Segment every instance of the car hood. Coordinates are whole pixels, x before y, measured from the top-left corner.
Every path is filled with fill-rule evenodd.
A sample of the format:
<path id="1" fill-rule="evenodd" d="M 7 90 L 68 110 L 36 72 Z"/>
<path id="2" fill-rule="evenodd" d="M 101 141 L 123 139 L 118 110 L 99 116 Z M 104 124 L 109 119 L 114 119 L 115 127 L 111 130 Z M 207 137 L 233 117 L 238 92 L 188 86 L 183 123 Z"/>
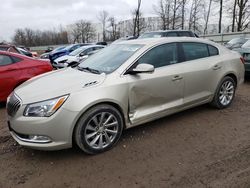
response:
<path id="1" fill-rule="evenodd" d="M 57 62 L 55 63 L 59 63 L 63 61 L 71 62 L 76 61 L 77 61 L 77 57 L 75 56 L 65 55 L 60 57 L 53 61 Z M 63 62 L 65 63 L 67 62 Z"/>
<path id="2" fill-rule="evenodd" d="M 102 83 L 105 80 L 106 76 L 105 74 L 96 74 L 85 72 L 70 68 L 67 68 L 40 75 L 27 81 L 15 89 L 14 91 L 21 99 L 23 104 L 33 103 L 49 99 L 79 91 L 87 88 L 91 86 L 98 85 Z"/>

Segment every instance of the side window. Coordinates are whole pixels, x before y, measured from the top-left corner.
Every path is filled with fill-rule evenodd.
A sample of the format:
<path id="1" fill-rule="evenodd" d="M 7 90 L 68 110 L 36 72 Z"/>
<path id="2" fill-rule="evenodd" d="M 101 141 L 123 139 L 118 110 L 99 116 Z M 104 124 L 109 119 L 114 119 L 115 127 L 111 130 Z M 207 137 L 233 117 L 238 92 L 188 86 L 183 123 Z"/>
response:
<path id="1" fill-rule="evenodd" d="M 216 47 L 209 45 L 208 44 L 209 54 L 211 56 L 219 55 L 218 49 Z"/>
<path id="2" fill-rule="evenodd" d="M 0 66 L 3 66 L 8 65 L 13 63 L 12 59 L 8 56 L 6 55 L 1 55 L 0 53 Z"/>
<path id="3" fill-rule="evenodd" d="M 178 36 L 176 32 L 168 32 L 166 36 L 169 37 L 177 37 Z"/>
<path id="4" fill-rule="evenodd" d="M 175 43 L 169 43 L 171 44 L 166 44 L 158 46 L 154 48 L 149 51 L 138 60 L 138 64 L 146 63 L 149 64 L 153 65 L 156 68 L 169 65 L 172 64 L 174 64 L 178 62 L 177 51 L 177 44 Z"/>
<path id="5" fill-rule="evenodd" d="M 185 31 L 181 31 L 177 33 L 180 35 L 178 36 L 183 36 L 190 37 L 191 36 L 189 32 Z"/>
<path id="6" fill-rule="evenodd" d="M 185 59 L 186 61 L 193 60 L 201 58 L 208 57 L 209 55 L 208 51 L 207 44 L 199 43 L 192 43 L 186 42 L 188 43 L 182 43 L 183 49 L 185 55 Z"/>

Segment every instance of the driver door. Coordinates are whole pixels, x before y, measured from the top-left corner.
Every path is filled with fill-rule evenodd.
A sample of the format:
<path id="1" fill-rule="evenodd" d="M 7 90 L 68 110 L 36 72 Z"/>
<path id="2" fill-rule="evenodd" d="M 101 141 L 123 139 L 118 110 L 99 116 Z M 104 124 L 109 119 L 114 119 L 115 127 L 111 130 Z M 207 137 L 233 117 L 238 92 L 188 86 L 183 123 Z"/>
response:
<path id="1" fill-rule="evenodd" d="M 155 67 L 155 71 L 151 73 L 128 74 L 127 79 L 129 86 L 129 117 L 132 124 L 138 124 L 146 122 L 163 116 L 171 113 L 178 110 L 178 109 L 183 103 L 183 97 L 184 83 L 183 78 L 181 72 L 178 68 L 178 58 L 177 49 L 178 47 L 176 43 L 172 43 L 168 44 L 165 44 L 155 47 L 142 56 L 136 63 L 135 66 L 144 63 L 153 65 Z"/>

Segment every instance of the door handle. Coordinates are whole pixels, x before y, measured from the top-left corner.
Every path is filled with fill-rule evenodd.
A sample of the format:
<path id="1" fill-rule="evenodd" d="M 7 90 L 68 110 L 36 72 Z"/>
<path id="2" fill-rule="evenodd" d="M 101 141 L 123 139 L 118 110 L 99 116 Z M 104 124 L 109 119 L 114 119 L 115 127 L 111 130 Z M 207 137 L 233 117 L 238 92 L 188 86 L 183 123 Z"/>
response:
<path id="1" fill-rule="evenodd" d="M 183 79 L 183 77 L 179 75 L 177 75 L 173 77 L 172 80 L 173 81 L 175 81 Z"/>
<path id="2" fill-rule="evenodd" d="M 213 70 L 216 70 L 221 69 L 222 66 L 218 65 L 214 65 L 216 66 L 213 66 Z"/>

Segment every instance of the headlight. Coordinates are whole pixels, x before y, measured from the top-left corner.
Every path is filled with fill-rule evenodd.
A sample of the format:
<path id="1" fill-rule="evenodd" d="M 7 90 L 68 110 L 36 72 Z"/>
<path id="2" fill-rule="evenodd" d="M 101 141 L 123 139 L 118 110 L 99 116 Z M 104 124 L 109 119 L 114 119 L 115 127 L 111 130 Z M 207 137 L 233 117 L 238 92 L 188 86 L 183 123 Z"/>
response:
<path id="1" fill-rule="evenodd" d="M 48 117 L 54 114 L 63 104 L 67 99 L 69 95 L 64 95 L 66 96 L 63 96 L 56 98 L 40 102 L 27 105 L 27 106 L 24 111 L 24 116 L 39 117 Z"/>

